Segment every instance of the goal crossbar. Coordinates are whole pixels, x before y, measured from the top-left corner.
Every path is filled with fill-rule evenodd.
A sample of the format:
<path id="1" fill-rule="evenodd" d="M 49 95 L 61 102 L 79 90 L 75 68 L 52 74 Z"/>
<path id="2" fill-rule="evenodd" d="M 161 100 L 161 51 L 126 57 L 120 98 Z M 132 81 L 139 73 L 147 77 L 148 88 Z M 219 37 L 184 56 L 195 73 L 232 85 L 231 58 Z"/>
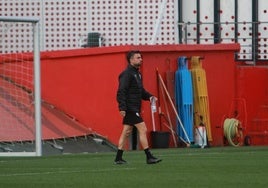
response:
<path id="1" fill-rule="evenodd" d="M 34 88 L 35 116 L 35 129 L 36 133 L 35 137 L 36 141 L 35 148 L 35 152 L 10 152 L 6 153 L 4 152 L 0 152 L 0 156 L 41 156 L 42 154 L 42 138 L 41 117 L 41 82 L 40 77 L 41 79 L 40 66 L 40 38 L 39 33 L 40 35 L 39 24 L 39 20 L 38 18 L 26 17 L 16 17 L 0 16 L 0 21 L 5 22 L 23 22 L 32 23 L 33 27 L 33 41 L 34 55 L 33 53 L 34 59 L 34 83 L 35 87 Z"/>

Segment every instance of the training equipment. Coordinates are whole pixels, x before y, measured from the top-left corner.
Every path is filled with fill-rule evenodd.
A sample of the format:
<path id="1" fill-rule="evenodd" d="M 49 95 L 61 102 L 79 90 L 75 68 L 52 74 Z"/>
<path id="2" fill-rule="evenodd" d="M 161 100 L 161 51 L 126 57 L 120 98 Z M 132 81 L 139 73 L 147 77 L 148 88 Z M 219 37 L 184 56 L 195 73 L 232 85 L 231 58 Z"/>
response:
<path id="1" fill-rule="evenodd" d="M 186 141 L 181 137 L 180 136 L 181 141 L 183 141 L 187 146 L 188 147 L 189 147 L 191 143 L 189 139 L 189 137 L 184 128 L 184 125 L 183 125 L 181 120 L 179 116 L 175 106 L 166 87 L 164 82 L 160 74 L 158 73 L 159 84 L 161 87 L 159 88 L 162 88 L 168 99 L 172 108 L 172 109 L 174 112 L 179 123 L 179 127 L 180 126 L 182 130 L 185 135 L 187 141 Z"/>
<path id="2" fill-rule="evenodd" d="M 165 115 L 161 110 L 160 117 L 164 117 L 165 119 L 166 121 L 167 119 L 168 125 L 166 127 L 171 131 L 173 140 L 174 146 L 177 147 L 176 132 L 172 129 L 174 129 L 173 127 L 173 123 L 172 123 L 170 115 L 168 106 L 166 98 L 166 94 L 168 93 L 166 88 L 166 93 L 164 90 L 165 84 L 163 87 L 163 82 L 160 82 L 160 78 L 161 76 L 158 72 L 157 70 L 157 77 L 158 87 L 160 88 L 162 96 L 164 103 L 164 105 L 167 116 L 165 116 Z M 164 122 L 163 124 L 165 125 Z M 160 107 L 159 109 L 161 109 Z"/>
<path id="3" fill-rule="evenodd" d="M 4 17 L 0 16 L 0 99 L 0 151 L 0 156 L 42 156 L 41 129 L 41 106 L 40 71 L 39 28 L 39 20 L 34 18 L 16 17 Z M 24 151 L 18 152 L 14 152 L 9 148 L 4 145 L 8 142 L 25 142 L 29 143 L 29 148 Z M 20 135 L 24 133 L 27 135 Z"/>
<path id="4" fill-rule="evenodd" d="M 185 129 L 188 135 L 191 142 L 195 141 L 194 140 L 194 136 L 193 131 L 194 133 L 193 122 L 193 98 L 192 81 L 191 74 L 189 70 L 188 69 L 188 64 L 187 57 L 178 57 L 178 69 L 175 73 L 175 92 L 176 106 L 178 110 L 180 116 Z M 178 133 L 183 139 L 187 139 L 181 128 L 178 124 L 177 129 L 178 129 Z"/>
<path id="5" fill-rule="evenodd" d="M 209 103 L 207 87 L 206 76 L 205 70 L 202 68 L 202 64 L 200 60 L 201 58 L 198 56 L 193 56 L 191 59 L 191 70 L 193 86 L 194 100 L 194 112 L 200 114 L 203 118 L 203 123 L 205 124 L 208 138 L 209 141 L 212 141 L 212 138 L 210 120 Z M 195 125 L 200 125 L 201 121 L 199 118 L 195 118 L 194 123 L 195 121 Z"/>

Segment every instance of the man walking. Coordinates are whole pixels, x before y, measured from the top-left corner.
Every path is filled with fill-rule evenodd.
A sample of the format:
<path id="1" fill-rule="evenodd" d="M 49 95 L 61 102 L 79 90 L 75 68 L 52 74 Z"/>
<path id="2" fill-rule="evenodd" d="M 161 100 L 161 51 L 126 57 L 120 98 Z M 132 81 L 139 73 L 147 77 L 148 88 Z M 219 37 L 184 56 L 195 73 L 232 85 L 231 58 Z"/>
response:
<path id="1" fill-rule="evenodd" d="M 124 146 L 126 141 L 128 137 L 131 133 L 134 125 L 137 129 L 139 134 L 139 139 L 142 147 L 146 155 L 146 160 L 147 164 L 154 164 L 159 162 L 162 160 L 153 156 L 150 151 L 149 148 L 147 136 L 147 127 L 140 114 L 141 108 L 141 101 L 144 100 L 150 101 L 154 98 L 157 99 L 153 95 L 146 91 L 143 86 L 142 79 L 139 69 L 142 63 L 142 57 L 140 51 L 130 51 L 127 55 L 128 66 L 119 76 L 119 85 L 117 93 L 117 100 L 119 107 L 119 111 L 123 119 L 123 129 L 120 138 L 119 137 L 118 149 L 115 160 L 115 164 L 124 164 L 127 162 L 122 158 Z"/>

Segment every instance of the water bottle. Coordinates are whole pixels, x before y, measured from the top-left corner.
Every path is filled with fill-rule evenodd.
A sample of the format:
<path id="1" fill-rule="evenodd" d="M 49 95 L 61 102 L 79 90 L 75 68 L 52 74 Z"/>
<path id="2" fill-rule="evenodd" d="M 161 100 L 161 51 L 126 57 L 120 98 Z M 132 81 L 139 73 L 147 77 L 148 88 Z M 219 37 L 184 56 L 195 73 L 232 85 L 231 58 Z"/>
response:
<path id="1" fill-rule="evenodd" d="M 151 102 L 151 108 L 152 112 L 157 112 L 156 102 L 155 97 L 152 97 Z"/>

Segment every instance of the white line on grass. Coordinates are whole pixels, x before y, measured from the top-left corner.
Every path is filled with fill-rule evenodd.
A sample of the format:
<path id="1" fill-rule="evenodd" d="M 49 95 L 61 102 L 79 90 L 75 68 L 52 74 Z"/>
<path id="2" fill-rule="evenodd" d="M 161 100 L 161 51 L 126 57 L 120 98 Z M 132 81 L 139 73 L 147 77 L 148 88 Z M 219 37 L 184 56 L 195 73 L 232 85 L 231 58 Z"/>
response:
<path id="1" fill-rule="evenodd" d="M 135 170 L 137 168 L 107 168 L 109 169 L 104 169 L 88 170 L 76 170 L 66 171 L 68 170 L 62 171 L 54 171 L 38 172 L 31 172 L 21 173 L 5 174 L 1 174 L 0 177 L 10 177 L 21 176 L 25 176 L 42 175 L 59 174 L 63 174 L 76 173 L 82 173 L 87 172 L 92 173 L 103 172 L 107 172 L 118 171 L 127 170 L 127 171 L 131 170 Z"/>

